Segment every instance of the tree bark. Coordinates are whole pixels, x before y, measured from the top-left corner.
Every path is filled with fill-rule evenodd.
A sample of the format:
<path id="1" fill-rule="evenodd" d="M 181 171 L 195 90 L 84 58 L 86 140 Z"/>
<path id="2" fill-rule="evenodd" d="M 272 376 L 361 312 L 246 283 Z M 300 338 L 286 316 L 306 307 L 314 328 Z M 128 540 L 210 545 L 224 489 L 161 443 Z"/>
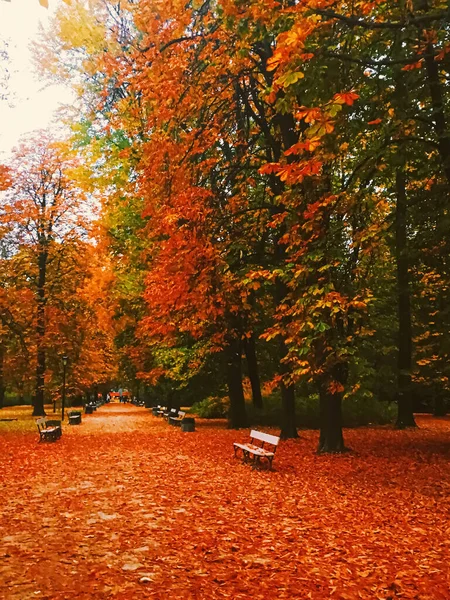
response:
<path id="1" fill-rule="evenodd" d="M 0 342 L 0 408 L 1 410 L 4 406 L 5 390 L 4 379 L 4 347 L 3 343 Z"/>
<path id="2" fill-rule="evenodd" d="M 416 427 L 413 412 L 413 404 L 411 392 L 412 340 L 411 305 L 410 299 L 409 274 L 407 247 L 407 210 L 406 179 L 403 169 L 399 168 L 396 172 L 396 195 L 395 234 L 398 300 L 398 357 L 397 394 L 398 410 L 396 428 Z"/>
<path id="3" fill-rule="evenodd" d="M 349 450 L 344 445 L 342 427 L 342 393 L 335 393 L 333 394 L 328 391 L 328 380 L 322 377 L 318 382 L 320 415 L 320 435 L 317 453 L 341 453 Z"/>
<path id="4" fill-rule="evenodd" d="M 282 417 L 280 437 L 282 439 L 294 439 L 299 437 L 296 426 L 295 401 L 295 388 L 293 384 L 287 386 L 283 380 L 280 387 L 283 413 L 282 411 Z M 279 341 L 280 366 L 280 373 L 282 377 L 286 375 L 288 371 L 288 369 L 282 360 L 286 356 L 288 351 L 283 339 Z"/>
<path id="5" fill-rule="evenodd" d="M 230 403 L 230 407 L 228 415 L 228 427 L 234 429 L 245 428 L 249 426 L 245 405 L 245 401 L 242 383 L 242 367 L 241 344 L 239 340 L 233 338 L 226 349 L 227 371 L 227 380 Z"/>
<path id="6" fill-rule="evenodd" d="M 282 404 L 282 417 L 280 439 L 294 439 L 299 437 L 296 426 L 295 401 L 295 386 L 292 384 L 286 384 L 285 379 L 289 372 L 289 368 L 284 359 L 288 353 L 288 349 L 283 338 L 279 343 L 279 367 L 281 378 L 281 383 L 280 388 Z M 283 282 L 278 279 L 276 283 L 276 294 L 275 298 L 277 305 L 283 302 L 288 293 L 286 286 Z M 279 252 L 283 253 L 284 249 L 279 247 Z"/>
<path id="7" fill-rule="evenodd" d="M 435 398 L 433 414 L 437 417 L 441 417 L 446 416 L 447 412 L 447 404 L 446 399 L 443 393 L 438 393 Z"/>
<path id="8" fill-rule="evenodd" d="M 258 365 L 256 353 L 256 345 L 253 333 L 251 337 L 244 340 L 244 349 L 246 357 L 249 377 L 251 384 L 253 405 L 259 409 L 263 408 L 263 403 L 260 382 Z"/>
<path id="9" fill-rule="evenodd" d="M 38 276 L 37 299 L 36 341 L 36 354 L 37 358 L 36 369 L 36 382 L 35 393 L 33 401 L 33 416 L 45 416 L 44 403 L 44 392 L 46 364 L 45 335 L 45 315 L 46 293 L 46 287 L 47 253 L 45 249 L 41 249 L 38 256 Z"/>
<path id="10" fill-rule="evenodd" d="M 431 98 L 433 126 L 437 137 L 438 148 L 442 163 L 444 173 L 449 184 L 450 184 L 450 132 L 448 131 L 446 115 L 444 111 L 445 104 L 442 84 L 440 80 L 439 68 L 439 64 L 435 59 L 435 51 L 432 43 L 428 43 L 425 49 L 424 58 L 425 69 Z"/>

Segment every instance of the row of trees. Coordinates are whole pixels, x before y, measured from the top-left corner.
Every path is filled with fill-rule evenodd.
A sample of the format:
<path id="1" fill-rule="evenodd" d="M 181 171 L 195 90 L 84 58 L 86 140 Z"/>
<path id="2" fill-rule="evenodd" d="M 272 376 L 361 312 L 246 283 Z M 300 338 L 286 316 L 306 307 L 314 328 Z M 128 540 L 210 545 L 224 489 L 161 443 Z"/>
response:
<path id="1" fill-rule="evenodd" d="M 83 393 L 97 383 L 108 380 L 114 374 L 113 345 L 114 336 L 108 294 L 111 276 L 102 252 L 92 235 L 93 211 L 95 205 L 89 195 L 80 185 L 83 175 L 79 162 L 63 143 L 50 139 L 43 131 L 37 137 L 21 143 L 7 167 L 2 167 L 1 178 L 3 191 L 0 218 L 0 407 L 2 408 L 6 388 L 22 397 L 33 396 L 33 415 L 44 415 L 44 400 L 59 397 L 62 375 L 62 355 L 68 355 L 70 374 L 68 392 L 73 396 Z"/>
<path id="2" fill-rule="evenodd" d="M 283 410 L 282 437 L 296 437 L 295 394 L 317 395 L 321 413 L 320 451 L 342 451 L 341 402 L 348 395 L 398 401 L 398 427 L 413 426 L 413 395 L 433 398 L 437 410 L 442 412 L 448 395 L 448 208 L 450 173 L 450 136 L 448 122 L 449 8 L 442 0 L 388 2 L 264 0 L 148 1 L 121 3 L 91 0 L 63 7 L 37 53 L 39 65 L 56 77 L 73 80 L 80 93 L 81 112 L 74 116 L 74 143 L 104 200 L 100 235 L 114 269 L 115 333 L 121 369 L 130 378 L 169 390 L 207 392 L 228 386 L 231 427 L 247 425 L 242 379 L 248 374 L 255 405 L 262 404 L 261 382 L 279 386 Z"/>

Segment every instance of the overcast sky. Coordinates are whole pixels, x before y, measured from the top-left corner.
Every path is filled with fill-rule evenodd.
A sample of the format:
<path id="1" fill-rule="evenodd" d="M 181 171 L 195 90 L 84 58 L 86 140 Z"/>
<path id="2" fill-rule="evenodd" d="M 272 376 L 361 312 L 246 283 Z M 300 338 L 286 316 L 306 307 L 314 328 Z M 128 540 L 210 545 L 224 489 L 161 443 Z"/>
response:
<path id="1" fill-rule="evenodd" d="M 38 0 L 0 0 L 0 39 L 6 39 L 9 43 L 9 51 L 11 59 L 9 88 L 13 94 L 13 106 L 9 106 L 7 102 L 0 101 L 0 160 L 8 155 L 20 136 L 34 130 L 49 127 L 55 112 L 60 105 L 72 102 L 72 94 L 66 87 L 53 85 L 49 87 L 39 82 L 31 64 L 31 55 L 28 45 L 37 35 L 39 22 L 46 25 L 54 10 L 61 0 L 49 0 L 50 6 L 48 10 L 39 5 Z"/>

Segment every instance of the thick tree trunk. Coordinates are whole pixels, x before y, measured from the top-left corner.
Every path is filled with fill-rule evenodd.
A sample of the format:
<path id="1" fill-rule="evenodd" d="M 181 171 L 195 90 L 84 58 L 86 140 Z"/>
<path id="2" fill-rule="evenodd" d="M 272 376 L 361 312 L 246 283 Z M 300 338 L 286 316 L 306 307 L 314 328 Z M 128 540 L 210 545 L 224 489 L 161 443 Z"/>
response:
<path id="1" fill-rule="evenodd" d="M 245 401 L 242 383 L 242 367 L 241 344 L 239 340 L 233 339 L 226 348 L 227 372 L 227 380 L 230 403 L 230 407 L 228 417 L 228 427 L 234 429 L 244 428 L 249 426 L 245 405 Z"/>
<path id="2" fill-rule="evenodd" d="M 4 347 L 3 343 L 0 343 L 0 408 L 1 410 L 4 406 L 5 390 L 4 379 Z"/>
<path id="3" fill-rule="evenodd" d="M 412 341 L 411 307 L 410 296 L 407 245 L 407 210 L 406 179 L 403 169 L 398 168 L 396 174 L 396 198 L 397 202 L 395 220 L 396 263 L 397 269 L 398 299 L 398 317 L 399 321 L 398 338 L 398 362 L 397 391 L 398 412 L 397 416 L 396 427 L 401 429 L 407 427 L 415 427 L 411 389 Z"/>
<path id="4" fill-rule="evenodd" d="M 319 389 L 320 413 L 320 433 L 319 444 L 317 450 L 318 453 L 341 453 L 348 450 L 344 444 L 342 428 L 342 393 L 331 394 L 328 390 L 328 382 L 325 380 L 321 380 L 318 385 Z"/>
<path id="5" fill-rule="evenodd" d="M 46 293 L 45 285 L 46 283 L 47 253 L 45 250 L 41 250 L 38 256 L 38 277 L 37 300 L 36 340 L 37 357 L 36 370 L 36 382 L 35 393 L 33 403 L 33 416 L 45 416 L 44 403 L 44 392 L 46 364 L 45 335 L 45 315 Z"/>
<path id="6" fill-rule="evenodd" d="M 244 349 L 246 357 L 249 377 L 251 384 L 253 405 L 257 408 L 263 408 L 263 403 L 260 382 L 258 365 L 256 353 L 256 346 L 253 334 L 250 338 L 246 338 L 244 342 Z"/>

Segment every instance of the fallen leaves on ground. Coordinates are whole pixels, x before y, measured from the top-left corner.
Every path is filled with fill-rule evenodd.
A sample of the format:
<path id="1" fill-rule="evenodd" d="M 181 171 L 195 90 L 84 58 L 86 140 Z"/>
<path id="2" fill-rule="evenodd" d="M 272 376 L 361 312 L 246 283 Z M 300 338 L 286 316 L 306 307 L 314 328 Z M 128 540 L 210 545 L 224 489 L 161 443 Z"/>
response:
<path id="1" fill-rule="evenodd" d="M 83 418 L 82 426 L 65 426 L 62 438 L 56 443 L 38 444 L 32 420 L 1 424 L 0 597 L 4 600 L 113 598 L 123 600 L 144 598 L 255 599 L 394 599 L 445 600 L 450 597 L 448 558 L 450 552 L 449 491 L 450 420 L 419 417 L 420 430 L 398 432 L 388 428 L 366 428 L 346 431 L 346 442 L 354 452 L 340 456 L 315 456 L 317 432 L 303 431 L 299 440 L 283 442 L 275 456 L 273 472 L 256 471 L 233 457 L 232 442 L 248 438 L 248 431 L 231 431 L 200 421 L 196 433 L 185 433 L 154 417 L 145 409 L 113 404 Z"/>

